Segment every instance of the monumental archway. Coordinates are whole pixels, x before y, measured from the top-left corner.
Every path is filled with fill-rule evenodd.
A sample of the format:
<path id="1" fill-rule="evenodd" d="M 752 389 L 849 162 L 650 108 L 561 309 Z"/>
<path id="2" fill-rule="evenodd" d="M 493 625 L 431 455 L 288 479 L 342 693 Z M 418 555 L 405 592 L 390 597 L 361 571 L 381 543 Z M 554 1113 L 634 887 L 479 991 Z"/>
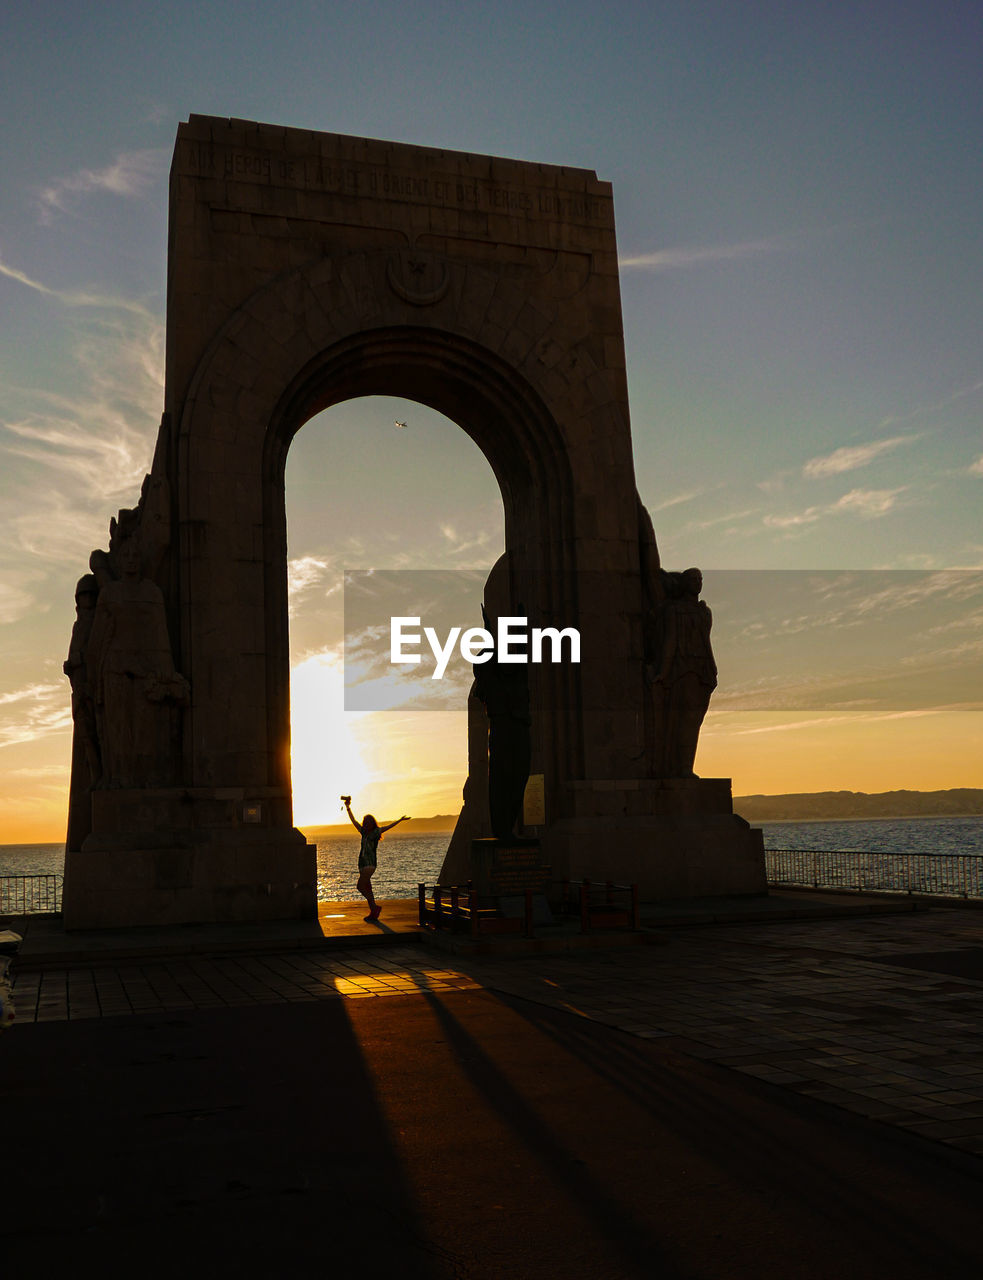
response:
<path id="1" fill-rule="evenodd" d="M 659 728 L 646 675 L 646 622 L 659 569 L 654 537 L 635 493 L 611 190 L 591 172 L 193 116 L 179 128 L 171 176 L 165 404 L 154 462 L 138 506 L 112 522 L 109 552 L 95 552 L 73 642 L 76 725 L 65 898 L 68 925 L 297 916 L 314 911 L 314 852 L 292 825 L 289 765 L 289 704 L 284 467 L 290 439 L 314 413 L 355 395 L 394 394 L 419 400 L 456 421 L 480 447 L 497 477 L 504 505 L 509 592 L 531 619 L 580 629 L 582 664 L 541 668 L 532 690 L 537 764 L 545 779 L 546 821 L 540 833 L 555 874 L 630 876 L 650 893 L 741 892 L 763 886 L 755 841 L 730 809 L 729 782 L 660 776 Z"/>

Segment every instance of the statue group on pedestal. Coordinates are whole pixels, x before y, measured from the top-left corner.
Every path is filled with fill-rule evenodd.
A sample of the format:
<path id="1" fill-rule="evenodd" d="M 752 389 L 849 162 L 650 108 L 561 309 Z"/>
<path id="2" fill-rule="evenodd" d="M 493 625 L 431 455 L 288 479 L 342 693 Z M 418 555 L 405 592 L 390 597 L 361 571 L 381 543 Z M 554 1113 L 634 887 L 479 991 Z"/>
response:
<path id="1" fill-rule="evenodd" d="M 700 730 L 717 680 L 717 671 L 710 643 L 711 611 L 699 598 L 702 587 L 702 575 L 699 569 L 691 568 L 681 573 L 661 573 L 663 584 L 663 602 L 653 622 L 651 648 L 646 647 L 646 676 L 656 724 L 662 727 L 660 754 L 656 762 L 657 776 L 672 778 L 695 777 L 693 769 Z"/>
<path id="2" fill-rule="evenodd" d="M 162 787 L 173 783 L 178 732 L 177 708 L 189 705 L 189 684 L 174 666 L 162 592 L 155 582 L 144 575 L 141 554 L 141 506 L 110 522 L 110 551 L 94 551 L 89 559 L 92 572 L 81 577 L 76 588 L 76 617 L 64 670 L 71 683 L 75 742 L 75 768 L 84 767 L 89 789 Z"/>
<path id="3" fill-rule="evenodd" d="M 650 776 L 666 778 L 694 778 L 694 764 L 700 730 L 717 680 L 717 671 L 710 640 L 712 613 L 700 597 L 704 580 L 698 567 L 671 573 L 661 567 L 651 518 L 639 499 L 639 551 L 643 598 L 643 636 L 647 757 Z"/>
<path id="4" fill-rule="evenodd" d="M 639 554 L 642 589 L 643 668 L 645 712 L 646 772 L 648 777 L 672 779 L 695 778 L 694 765 L 700 731 L 717 681 L 717 671 L 710 640 L 712 613 L 700 596 L 704 580 L 698 567 L 672 573 L 661 568 L 651 517 L 639 499 Z M 499 839 L 510 839 L 520 815 L 531 759 L 531 722 L 527 665 L 499 663 L 493 653 L 491 659 L 474 666 L 473 695 L 483 704 L 488 724 L 488 802 L 492 833 Z M 482 613 L 486 630 L 494 629 L 483 605 Z"/>

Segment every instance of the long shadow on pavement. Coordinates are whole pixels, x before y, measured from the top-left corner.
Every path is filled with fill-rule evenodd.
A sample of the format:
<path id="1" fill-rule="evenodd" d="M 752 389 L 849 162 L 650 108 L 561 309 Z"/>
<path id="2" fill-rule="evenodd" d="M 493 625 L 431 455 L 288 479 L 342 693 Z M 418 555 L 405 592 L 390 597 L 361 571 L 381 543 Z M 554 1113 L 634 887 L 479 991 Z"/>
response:
<path id="1" fill-rule="evenodd" d="M 97 1270 L 103 1274 L 293 1276 L 352 1268 L 350 1273 L 428 1277 L 446 1270 L 420 1232 L 416 1210 L 343 1000 L 316 1001 L 16 1026 L 0 1044 L 5 1206 L 0 1228 L 0 1255 L 11 1278 L 42 1265 L 44 1274 Z"/>
<path id="2" fill-rule="evenodd" d="M 509 1077 L 509 1072 L 497 1063 L 478 1034 L 469 1029 L 456 1010 L 463 1008 L 459 998 L 454 997 L 454 1009 L 447 998 L 431 993 L 425 996 L 465 1077 L 490 1111 L 509 1129 L 516 1146 L 530 1153 L 554 1189 L 572 1206 L 573 1214 L 589 1223 L 592 1233 L 605 1244 L 612 1275 L 658 1276 L 660 1280 L 678 1280 L 691 1272 L 678 1269 L 668 1258 L 657 1234 L 615 1191 L 606 1179 L 599 1176 L 557 1126 L 551 1122 L 541 1103 L 538 1088 L 530 1097 L 521 1089 L 518 1076 Z M 562 1218 L 556 1222 L 557 1235 L 562 1234 Z M 578 1116 L 572 1116 L 572 1129 L 577 1130 Z"/>
<path id="3" fill-rule="evenodd" d="M 891 1276 L 893 1280 L 983 1275 L 979 1214 L 983 1162 L 710 1064 L 571 1014 L 501 994 L 503 1001 L 595 1075 L 599 1083 L 615 1089 L 650 1118 L 652 1129 L 652 1186 L 661 1178 L 681 1178 L 702 1205 L 708 1235 L 716 1239 L 722 1270 L 705 1274 L 758 1279 L 787 1275 L 824 1280 L 833 1275 Z M 683 1153 L 683 1165 L 671 1165 L 673 1149 Z"/>

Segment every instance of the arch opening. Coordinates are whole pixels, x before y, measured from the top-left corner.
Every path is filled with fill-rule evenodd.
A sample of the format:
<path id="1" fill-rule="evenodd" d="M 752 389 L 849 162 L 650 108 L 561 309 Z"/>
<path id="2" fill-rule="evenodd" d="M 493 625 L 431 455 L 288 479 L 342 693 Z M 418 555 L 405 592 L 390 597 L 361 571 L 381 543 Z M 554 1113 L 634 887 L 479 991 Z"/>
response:
<path id="1" fill-rule="evenodd" d="M 318 415 L 367 397 L 396 397 L 397 403 L 416 402 L 459 428 L 473 442 L 496 478 L 501 499 L 512 598 L 538 617 L 553 619 L 571 616 L 576 607 L 576 575 L 572 571 L 573 494 L 569 460 L 561 444 L 559 428 L 533 390 L 510 368 L 492 354 L 457 335 L 402 327 L 367 332 L 329 347 L 307 363 L 281 395 L 264 437 L 264 489 L 265 609 L 269 740 L 273 746 L 270 783 L 291 791 L 289 715 L 289 588 L 285 487 L 287 460 L 292 440 Z M 560 667 L 534 672 L 535 698 L 556 715 L 569 715 L 579 699 L 576 670 Z M 542 762 L 546 773 L 581 768 L 580 744 L 575 731 L 548 736 L 552 758 Z"/>
<path id="2" fill-rule="evenodd" d="M 502 500 L 485 458 L 457 423 L 407 397 L 372 396 L 340 402 L 308 419 L 292 438 L 286 464 L 288 620 L 290 639 L 291 775 L 295 823 L 302 828 L 340 822 L 338 794 L 353 793 L 375 814 L 456 815 L 467 770 L 466 703 L 455 683 L 449 709 L 345 710 L 343 656 L 345 632 L 343 576 L 346 570 L 373 570 L 383 590 L 393 574 L 433 582 L 432 571 L 441 571 L 441 584 L 462 578 L 465 591 L 481 583 L 505 547 Z M 467 622 L 479 624 L 480 584 Z"/>

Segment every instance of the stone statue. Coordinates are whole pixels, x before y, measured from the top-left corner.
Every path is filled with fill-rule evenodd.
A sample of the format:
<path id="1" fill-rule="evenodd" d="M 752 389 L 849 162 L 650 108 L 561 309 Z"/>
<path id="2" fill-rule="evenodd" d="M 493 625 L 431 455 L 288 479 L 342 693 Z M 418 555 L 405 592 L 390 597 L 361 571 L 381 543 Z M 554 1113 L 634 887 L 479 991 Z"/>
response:
<path id="1" fill-rule="evenodd" d="M 102 771 L 99 787 L 142 787 L 166 785 L 173 781 L 172 761 L 176 728 L 173 708 L 189 704 L 189 685 L 174 668 L 161 591 L 156 584 L 142 576 L 139 550 L 135 537 L 123 537 L 113 549 L 122 577 L 105 583 L 100 590 L 85 661 L 93 694 Z"/>
<path id="2" fill-rule="evenodd" d="M 76 612 L 67 659 L 62 667 L 71 684 L 71 706 L 74 725 L 74 743 L 84 761 L 88 776 L 88 786 L 93 787 L 102 774 L 96 724 L 94 700 L 87 665 L 87 652 L 94 621 L 99 587 L 95 575 L 87 574 L 78 580 L 75 594 Z"/>
<path id="3" fill-rule="evenodd" d="M 513 839 L 515 825 L 520 813 L 531 761 L 531 722 L 527 664 L 500 663 L 494 653 L 489 661 L 474 665 L 474 693 L 484 705 L 488 719 L 488 798 L 492 833 L 498 840 Z M 495 635 L 496 631 L 483 606 L 482 613 L 486 630 Z"/>
<path id="4" fill-rule="evenodd" d="M 659 552 L 650 515 L 636 492 L 639 531 L 638 536 L 639 569 L 641 582 L 642 608 L 641 612 L 644 682 L 643 710 L 644 754 L 647 775 L 655 777 L 662 776 L 666 728 L 666 688 L 656 680 L 662 664 L 666 590 L 664 573 L 661 568 Z"/>
<path id="5" fill-rule="evenodd" d="M 661 659 L 653 681 L 664 700 L 664 746 L 660 776 L 676 778 L 694 777 L 693 767 L 700 730 L 717 680 L 717 671 L 710 643 L 712 612 L 699 598 L 702 587 L 702 575 L 699 569 L 691 568 L 682 573 L 662 573 L 665 593 L 660 626 Z"/>

